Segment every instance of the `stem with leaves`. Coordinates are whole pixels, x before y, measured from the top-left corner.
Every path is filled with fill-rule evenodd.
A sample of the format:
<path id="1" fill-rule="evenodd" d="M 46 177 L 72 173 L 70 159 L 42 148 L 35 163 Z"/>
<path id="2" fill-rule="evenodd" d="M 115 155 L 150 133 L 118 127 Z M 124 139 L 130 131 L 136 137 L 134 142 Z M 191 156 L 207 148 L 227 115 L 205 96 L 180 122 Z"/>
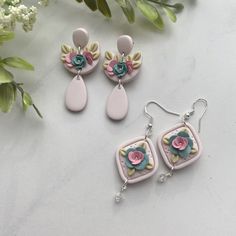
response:
<path id="1" fill-rule="evenodd" d="M 23 59 L 18 57 L 8 57 L 4 59 L 0 58 L 0 110 L 3 112 L 9 112 L 11 109 L 16 99 L 17 91 L 19 91 L 21 95 L 23 108 L 25 112 L 31 105 L 35 110 L 36 112 L 42 119 L 42 116 L 40 112 L 34 103 L 29 93 L 25 91 L 24 90 L 22 86 L 24 84 L 20 83 L 18 83 L 12 78 L 14 78 L 12 73 L 5 68 L 5 66 L 20 69 L 30 70 L 34 70 L 34 67 L 29 63 Z M 13 32 L 9 32 L 1 30 L 0 33 L 0 43 L 4 43 L 2 42 L 12 39 L 14 36 Z"/>
<path id="2" fill-rule="evenodd" d="M 177 18 L 176 13 L 182 11 L 184 7 L 182 3 L 175 3 L 173 4 L 168 0 L 115 0 L 120 7 L 123 12 L 129 23 L 135 22 L 135 7 L 141 12 L 143 16 L 157 28 L 160 30 L 164 30 L 164 22 L 162 16 L 163 11 L 172 22 L 176 22 Z M 112 17 L 112 14 L 107 0 L 75 0 L 79 3 L 84 2 L 90 10 L 94 11 L 99 10 L 104 16 L 109 18 Z"/>

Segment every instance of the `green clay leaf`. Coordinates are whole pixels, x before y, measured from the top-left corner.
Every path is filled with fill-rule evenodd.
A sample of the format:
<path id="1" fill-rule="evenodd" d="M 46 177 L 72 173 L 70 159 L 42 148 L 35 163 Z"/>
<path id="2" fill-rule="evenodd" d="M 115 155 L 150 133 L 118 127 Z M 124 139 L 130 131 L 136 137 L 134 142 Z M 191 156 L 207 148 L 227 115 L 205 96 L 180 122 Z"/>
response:
<path id="1" fill-rule="evenodd" d="M 167 145 L 171 144 L 170 143 L 168 138 L 164 137 L 163 139 L 163 143 Z"/>
<path id="2" fill-rule="evenodd" d="M 177 155 L 173 155 L 171 158 L 171 162 L 175 164 L 175 163 L 179 161 L 179 156 Z"/>
<path id="3" fill-rule="evenodd" d="M 15 99 L 15 91 L 14 86 L 10 83 L 5 83 L 0 85 L 0 110 L 3 112 L 9 112 L 11 110 L 13 103 Z"/>
<path id="4" fill-rule="evenodd" d="M 120 149 L 119 153 L 120 153 L 121 156 L 125 157 L 126 155 L 126 151 L 124 149 Z"/>
<path id="5" fill-rule="evenodd" d="M 178 152 L 181 157 L 186 159 L 189 155 L 191 152 L 192 148 L 189 146 L 187 146 L 187 148 L 185 150 L 181 151 Z"/>
<path id="6" fill-rule="evenodd" d="M 173 154 L 178 155 L 178 150 L 177 150 L 171 146 L 169 146 L 169 151 Z"/>
<path id="7" fill-rule="evenodd" d="M 137 146 L 136 151 L 139 151 L 143 153 L 144 154 L 146 154 L 146 149 L 142 147 L 138 147 Z"/>
<path id="8" fill-rule="evenodd" d="M 136 2 L 137 6 L 140 11 L 144 16 L 148 20 L 156 26 L 159 30 L 163 30 L 164 26 L 164 24 L 161 16 L 157 9 L 147 1 L 145 0 L 137 0 Z"/>
<path id="9" fill-rule="evenodd" d="M 172 22 L 176 22 L 177 18 L 174 11 L 168 7 L 163 7 L 164 11 L 168 17 Z"/>
<path id="10" fill-rule="evenodd" d="M 187 138 L 188 140 L 188 144 L 192 149 L 193 145 L 193 140 L 191 138 Z"/>
<path id="11" fill-rule="evenodd" d="M 176 135 L 187 138 L 189 137 L 189 134 L 186 132 L 188 131 L 181 131 Z"/>
<path id="12" fill-rule="evenodd" d="M 193 148 L 192 149 L 190 153 L 193 154 L 197 153 L 199 151 L 197 149 Z"/>
<path id="13" fill-rule="evenodd" d="M 0 84 L 7 83 L 11 82 L 13 78 L 13 75 L 3 67 L 1 65 L 0 67 Z"/>
<path id="14" fill-rule="evenodd" d="M 135 173 L 135 169 L 131 169 L 129 167 L 127 172 L 129 176 L 131 176 Z"/>
<path id="15" fill-rule="evenodd" d="M 111 16 L 111 12 L 106 0 L 97 0 L 97 6 L 100 12 L 105 16 L 110 18 Z"/>
<path id="16" fill-rule="evenodd" d="M 29 63 L 23 59 L 18 57 L 9 57 L 2 60 L 2 62 L 7 66 L 16 68 L 21 69 L 30 70 L 34 70 L 34 67 Z"/>
<path id="17" fill-rule="evenodd" d="M 135 20 L 135 13 L 134 9 L 129 0 L 116 0 L 117 4 L 118 3 L 127 19 L 129 23 L 133 23 Z"/>
<path id="18" fill-rule="evenodd" d="M 97 5 L 96 0 L 84 0 L 85 3 L 92 11 L 96 11 L 97 9 Z"/>
<path id="19" fill-rule="evenodd" d="M 154 166 L 151 164 L 147 164 L 146 169 L 150 170 L 153 169 Z"/>

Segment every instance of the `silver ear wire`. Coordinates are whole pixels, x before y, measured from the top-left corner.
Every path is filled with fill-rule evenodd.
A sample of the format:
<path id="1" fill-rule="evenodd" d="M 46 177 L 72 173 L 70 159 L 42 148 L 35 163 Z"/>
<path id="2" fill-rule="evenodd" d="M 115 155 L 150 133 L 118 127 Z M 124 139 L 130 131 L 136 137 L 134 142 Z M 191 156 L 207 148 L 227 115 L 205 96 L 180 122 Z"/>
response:
<path id="1" fill-rule="evenodd" d="M 153 116 L 151 116 L 151 115 L 148 111 L 148 107 L 150 104 L 154 104 L 160 108 L 167 113 L 170 114 L 177 116 L 180 116 L 180 114 L 176 112 L 171 111 L 167 109 L 163 106 L 157 102 L 153 100 L 147 102 L 144 108 L 144 111 L 147 118 L 148 116 L 149 122 L 146 128 L 145 138 L 147 138 L 151 133 L 152 128 L 153 124 Z"/>
<path id="2" fill-rule="evenodd" d="M 203 112 L 198 121 L 198 133 L 200 133 L 201 129 L 201 122 L 206 112 L 208 107 L 208 103 L 206 99 L 202 98 L 200 98 L 196 100 L 192 105 L 193 113 L 195 112 L 195 108 L 197 103 L 202 103 L 204 104 L 204 108 Z"/>
<path id="3" fill-rule="evenodd" d="M 152 123 L 153 123 L 153 118 L 148 111 L 148 107 L 150 104 L 154 104 L 160 108 L 167 113 L 172 115 L 179 116 L 180 116 L 180 113 L 179 113 L 172 111 L 171 111 L 167 109 L 163 106 L 157 102 L 153 100 L 149 101 L 148 101 L 144 108 L 145 114 L 149 119 L 149 122 Z"/>

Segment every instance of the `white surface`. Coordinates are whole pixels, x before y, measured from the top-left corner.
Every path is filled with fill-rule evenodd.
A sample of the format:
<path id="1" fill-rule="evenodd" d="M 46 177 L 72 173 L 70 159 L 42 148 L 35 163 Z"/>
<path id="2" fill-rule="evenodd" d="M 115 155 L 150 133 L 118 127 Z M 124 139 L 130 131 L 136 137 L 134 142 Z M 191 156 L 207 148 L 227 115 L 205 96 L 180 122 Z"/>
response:
<path id="1" fill-rule="evenodd" d="M 176 25 L 169 24 L 164 33 L 160 34 L 140 20 L 134 25 L 127 25 L 125 20 L 106 21 L 97 13 L 92 13 L 73 2 L 61 0 L 40 11 L 39 20 L 33 32 L 28 34 L 19 33 L 16 40 L 9 43 L 2 50 L 1 56 L 18 55 L 31 61 L 36 67 L 36 73 L 15 71 L 19 81 L 24 81 L 25 87 L 31 94 L 44 116 L 43 120 L 38 119 L 32 109 L 24 115 L 19 105 L 9 114 L 0 116 L 0 138 L 1 142 L 0 161 L 0 236 L 111 236 L 155 235 L 230 236 L 236 235 L 236 166 L 235 149 L 236 119 L 235 102 L 236 80 L 236 33 L 235 0 L 224 2 L 218 0 L 198 1 L 194 4 L 186 0 L 186 9 L 178 18 Z M 202 158 L 191 167 L 178 172 L 166 185 L 156 183 L 157 175 L 147 181 L 130 187 L 125 194 L 126 200 L 120 205 L 114 205 L 114 195 L 122 184 L 115 163 L 115 152 L 118 145 L 126 140 L 143 134 L 146 120 L 143 114 L 143 104 L 150 99 L 156 99 L 170 108 L 180 111 L 184 111 L 189 108 L 193 100 L 199 97 L 206 97 L 209 102 L 209 110 L 203 121 L 201 137 L 204 147 Z M 104 76 L 101 66 L 85 79 L 89 95 L 88 107 L 80 114 L 72 114 L 64 108 L 64 92 L 73 76 L 68 74 L 60 61 L 60 44 L 65 43 L 72 43 L 71 34 L 78 27 L 87 28 L 91 39 L 101 42 L 103 52 L 116 46 L 116 38 L 122 34 L 130 34 L 135 40 L 134 50 L 143 50 L 143 63 L 141 72 L 136 80 L 125 86 L 130 100 L 130 109 L 127 118 L 119 123 L 112 122 L 105 116 L 105 101 L 115 85 Z M 155 108 L 151 109 L 156 118 L 152 140 L 156 141 L 157 134 L 178 121 Z M 162 160 L 159 173 L 165 169 Z M 196 127 L 197 117 L 190 122 Z M 121 16 L 118 10 L 115 16 Z"/>

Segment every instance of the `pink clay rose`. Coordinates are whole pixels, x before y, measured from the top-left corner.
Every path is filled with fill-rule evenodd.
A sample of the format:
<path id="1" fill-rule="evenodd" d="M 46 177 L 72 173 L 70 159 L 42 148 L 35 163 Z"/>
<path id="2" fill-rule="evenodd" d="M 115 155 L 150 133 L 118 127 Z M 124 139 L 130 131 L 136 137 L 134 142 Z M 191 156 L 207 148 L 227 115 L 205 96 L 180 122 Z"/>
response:
<path id="1" fill-rule="evenodd" d="M 185 150 L 186 146 L 187 148 L 188 143 L 188 139 L 184 137 L 178 136 L 172 141 L 172 146 L 177 149 L 180 150 Z"/>
<path id="2" fill-rule="evenodd" d="M 144 159 L 144 154 L 140 151 L 131 151 L 130 153 L 129 151 L 128 158 L 132 165 L 137 165 L 141 163 Z"/>

